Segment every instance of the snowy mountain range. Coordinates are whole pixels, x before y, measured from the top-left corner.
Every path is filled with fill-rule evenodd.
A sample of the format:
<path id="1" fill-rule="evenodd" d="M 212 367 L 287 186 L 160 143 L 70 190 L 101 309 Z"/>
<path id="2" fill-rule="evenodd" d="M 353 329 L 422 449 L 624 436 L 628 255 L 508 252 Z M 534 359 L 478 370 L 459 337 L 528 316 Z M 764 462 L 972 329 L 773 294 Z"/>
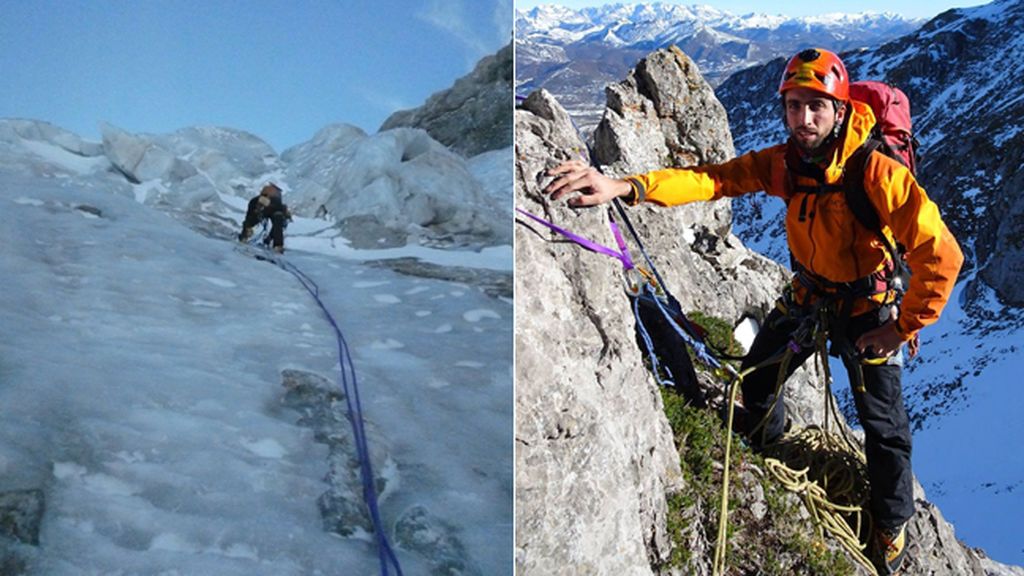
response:
<path id="1" fill-rule="evenodd" d="M 512 562 L 511 148 L 493 150 L 466 159 L 414 127 L 369 134 L 346 124 L 327 126 L 309 141 L 279 154 L 255 135 L 226 127 L 190 127 L 171 134 L 134 134 L 106 125 L 101 142 L 89 141 L 42 120 L 0 119 L 0 208 L 7 217 L 0 233 L 0 273 L 5 278 L 0 315 L 0 574 L 366 574 L 378 572 L 378 553 L 364 499 L 354 435 L 339 378 L 342 360 L 331 325 L 303 284 L 307 281 L 344 333 L 358 378 L 366 435 L 384 529 L 406 574 L 510 574 Z M 268 180 L 278 184 L 295 216 L 286 233 L 284 264 L 274 267 L 263 250 L 237 241 L 247 202 Z"/>
<path id="2" fill-rule="evenodd" d="M 1024 1 L 999 0 L 980 7 L 947 11 L 908 35 L 870 49 L 842 53 L 853 79 L 881 79 L 903 88 L 911 101 L 914 127 L 921 144 L 919 178 L 961 244 L 967 258 L 958 287 L 938 326 L 923 332 L 923 356 L 908 365 L 904 391 L 915 428 L 915 467 L 929 493 L 967 541 L 983 546 L 996 560 L 1024 565 L 1024 551 L 1013 527 L 1023 510 L 1021 497 L 1024 460 L 1016 451 L 1005 451 L 1000 438 L 1020 437 L 1024 431 L 1014 414 L 1024 407 L 1024 394 L 1008 384 L 1022 368 L 1020 351 L 1024 345 L 1024 298 L 1021 286 L 1024 197 L 1020 192 L 1024 177 L 1024 87 L 1008 78 L 1024 78 Z M 738 154 L 782 141 L 786 137 L 778 117 L 776 90 L 784 62 L 780 60 L 736 73 L 715 91 L 727 110 Z M 759 194 L 734 201 L 734 231 L 749 245 L 779 261 L 788 261 L 779 202 Z"/>
<path id="3" fill-rule="evenodd" d="M 810 45 L 831 45 L 841 50 L 874 45 L 910 32 L 922 23 L 890 13 L 835 14 L 801 18 L 757 14 L 737 15 L 707 6 L 652 3 L 648 4 L 613 4 L 576 10 L 554 5 L 539 6 L 528 11 L 516 11 L 516 90 L 523 95 L 544 87 L 562 102 L 585 131 L 596 125 L 604 102 L 604 85 L 620 80 L 636 62 L 652 50 L 675 44 L 697 62 L 704 77 L 714 86 L 735 71 L 785 55 Z"/>

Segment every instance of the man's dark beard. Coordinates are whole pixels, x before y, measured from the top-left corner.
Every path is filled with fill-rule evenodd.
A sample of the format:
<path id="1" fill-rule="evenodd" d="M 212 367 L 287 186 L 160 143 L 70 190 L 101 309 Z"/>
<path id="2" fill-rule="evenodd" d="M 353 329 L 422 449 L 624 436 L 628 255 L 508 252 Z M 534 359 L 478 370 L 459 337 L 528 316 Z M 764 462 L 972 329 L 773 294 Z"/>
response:
<path id="1" fill-rule="evenodd" d="M 817 163 L 823 161 L 828 155 L 837 140 L 837 136 L 834 130 L 827 135 L 818 145 L 813 148 L 808 148 L 796 138 L 790 130 L 790 140 L 796 147 L 805 162 Z"/>

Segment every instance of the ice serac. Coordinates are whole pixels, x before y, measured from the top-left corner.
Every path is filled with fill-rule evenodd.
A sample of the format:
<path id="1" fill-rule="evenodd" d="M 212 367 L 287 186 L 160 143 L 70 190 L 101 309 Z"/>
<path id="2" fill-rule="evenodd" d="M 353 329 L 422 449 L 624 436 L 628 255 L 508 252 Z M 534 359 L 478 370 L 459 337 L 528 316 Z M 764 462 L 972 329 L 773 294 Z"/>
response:
<path id="1" fill-rule="evenodd" d="M 270 145 L 255 135 L 241 130 L 223 127 L 198 126 L 181 129 L 172 134 L 158 137 L 156 141 L 163 147 L 189 163 L 219 189 L 224 190 L 238 186 L 239 182 L 257 178 L 275 169 L 280 168 L 281 164 L 276 153 Z"/>
<path id="2" fill-rule="evenodd" d="M 85 140 L 79 136 L 45 121 L 21 119 L 0 119 L 0 170 L 51 178 L 65 179 L 79 183 L 86 183 L 93 179 L 95 174 L 107 172 L 111 167 L 103 153 L 102 143 Z M 130 195 L 127 185 L 114 190 L 117 194 Z"/>
<path id="3" fill-rule="evenodd" d="M 505 207 L 496 206 L 470 171 L 465 159 L 436 141 L 423 129 L 395 128 L 367 136 L 346 126 L 327 127 L 309 143 L 285 153 L 290 162 L 287 172 L 289 180 L 296 183 L 288 201 L 300 213 L 312 215 L 328 214 L 339 223 L 344 234 L 358 246 L 402 245 L 413 239 L 432 242 L 507 244 L 510 233 L 506 220 L 501 217 Z"/>
<path id="4" fill-rule="evenodd" d="M 103 154 L 103 149 L 100 143 L 86 141 L 76 134 L 46 122 L 34 120 L 7 119 L 0 122 L 0 141 L 8 143 L 17 143 L 23 141 L 43 142 L 52 144 L 72 154 L 83 157 L 95 157 Z"/>
<path id="5" fill-rule="evenodd" d="M 175 155 L 169 150 L 157 144 L 148 138 L 131 134 L 109 124 L 103 124 L 102 129 L 103 145 L 107 156 L 118 170 L 132 183 L 139 183 L 152 180 L 162 180 L 171 183 L 179 183 L 198 173 L 195 168 Z"/>
<path id="6" fill-rule="evenodd" d="M 518 574 L 677 574 L 679 569 L 660 568 L 673 548 L 666 526 L 667 495 L 684 487 L 677 454 L 653 378 L 646 371 L 634 338 L 633 318 L 622 289 L 619 264 L 615 260 L 587 252 L 522 218 L 516 229 L 516 565 Z M 628 212 L 665 280 L 686 311 L 696 310 L 734 322 L 747 315 L 763 320 L 789 275 L 782 267 L 745 248 L 730 232 L 728 200 L 719 203 L 666 209 L 638 206 Z M 726 160 L 733 155 L 721 106 L 708 106 L 710 88 L 696 80 L 677 53 L 665 49 L 640 62 L 627 81 L 611 88 L 603 125 L 605 145 L 595 146 L 595 161 L 614 177 L 649 170 L 655 159 L 622 151 L 627 144 L 669 151 L 662 165 L 686 166 Z M 545 91 L 533 92 L 516 110 L 516 205 L 601 244 L 614 245 L 605 210 L 572 210 L 543 196 L 544 171 L 555 163 L 587 155 L 565 110 Z M 917 486 L 917 513 L 908 528 L 914 543 L 905 574 L 1015 574 L 956 540 L 953 529 Z M 803 370 L 787 382 L 787 408 L 796 426 L 823 423 L 823 385 L 819 376 Z M 690 573 L 710 574 L 713 544 L 692 526 L 680 539 L 694 544 Z M 758 540 L 759 530 L 737 530 L 735 545 L 754 550 L 754 558 L 774 555 Z M 721 402 L 723 386 L 705 375 L 701 378 L 714 402 Z M 764 496 L 734 487 L 737 502 L 763 504 Z M 695 132 L 721 134 L 720 140 L 698 140 Z M 811 531 L 809 516 L 795 519 Z"/>
<path id="7" fill-rule="evenodd" d="M 107 156 L 117 169 L 132 183 L 159 181 L 171 186 L 186 183 L 184 189 L 204 188 L 210 191 L 245 194 L 244 185 L 281 167 L 276 153 L 266 142 L 247 132 L 230 128 L 206 126 L 188 127 L 169 134 L 133 134 L 106 123 L 103 127 L 103 147 Z M 195 182 L 187 182 L 196 177 Z"/>
<path id="8" fill-rule="evenodd" d="M 511 124 L 513 63 L 512 58 L 512 43 L 497 52 L 480 60 L 472 72 L 456 81 L 452 87 L 434 94 L 420 107 L 394 113 L 380 126 L 382 131 L 397 127 L 412 127 L 425 129 L 436 140 L 467 157 L 491 150 L 512 146 L 512 128 Z"/>

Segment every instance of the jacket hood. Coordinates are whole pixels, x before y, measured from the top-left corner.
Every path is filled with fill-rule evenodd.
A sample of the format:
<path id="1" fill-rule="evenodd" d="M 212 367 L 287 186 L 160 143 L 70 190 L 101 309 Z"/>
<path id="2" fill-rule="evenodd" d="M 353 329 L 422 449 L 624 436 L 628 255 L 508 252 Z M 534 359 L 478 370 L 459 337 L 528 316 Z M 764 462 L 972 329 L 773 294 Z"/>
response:
<path id="1" fill-rule="evenodd" d="M 839 182 L 847 161 L 854 152 L 861 147 L 868 138 L 875 124 L 875 117 L 872 110 L 867 104 L 857 101 L 849 101 L 850 107 L 850 114 L 841 138 L 841 142 L 834 148 L 830 162 L 825 171 L 825 182 L 834 184 Z"/>

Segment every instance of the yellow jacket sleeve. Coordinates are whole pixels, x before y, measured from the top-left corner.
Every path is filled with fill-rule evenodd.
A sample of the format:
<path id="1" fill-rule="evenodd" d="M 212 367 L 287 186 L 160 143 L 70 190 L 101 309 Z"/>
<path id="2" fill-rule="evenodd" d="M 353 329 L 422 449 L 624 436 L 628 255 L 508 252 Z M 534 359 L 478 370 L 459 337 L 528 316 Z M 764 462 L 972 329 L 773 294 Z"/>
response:
<path id="1" fill-rule="evenodd" d="M 680 169 L 666 169 L 627 177 L 634 189 L 632 204 L 648 201 L 665 207 L 697 201 L 718 199 L 724 196 L 733 197 L 762 190 L 769 191 L 772 157 L 777 151 L 775 147 L 760 151 L 748 153 L 722 164 Z"/>

